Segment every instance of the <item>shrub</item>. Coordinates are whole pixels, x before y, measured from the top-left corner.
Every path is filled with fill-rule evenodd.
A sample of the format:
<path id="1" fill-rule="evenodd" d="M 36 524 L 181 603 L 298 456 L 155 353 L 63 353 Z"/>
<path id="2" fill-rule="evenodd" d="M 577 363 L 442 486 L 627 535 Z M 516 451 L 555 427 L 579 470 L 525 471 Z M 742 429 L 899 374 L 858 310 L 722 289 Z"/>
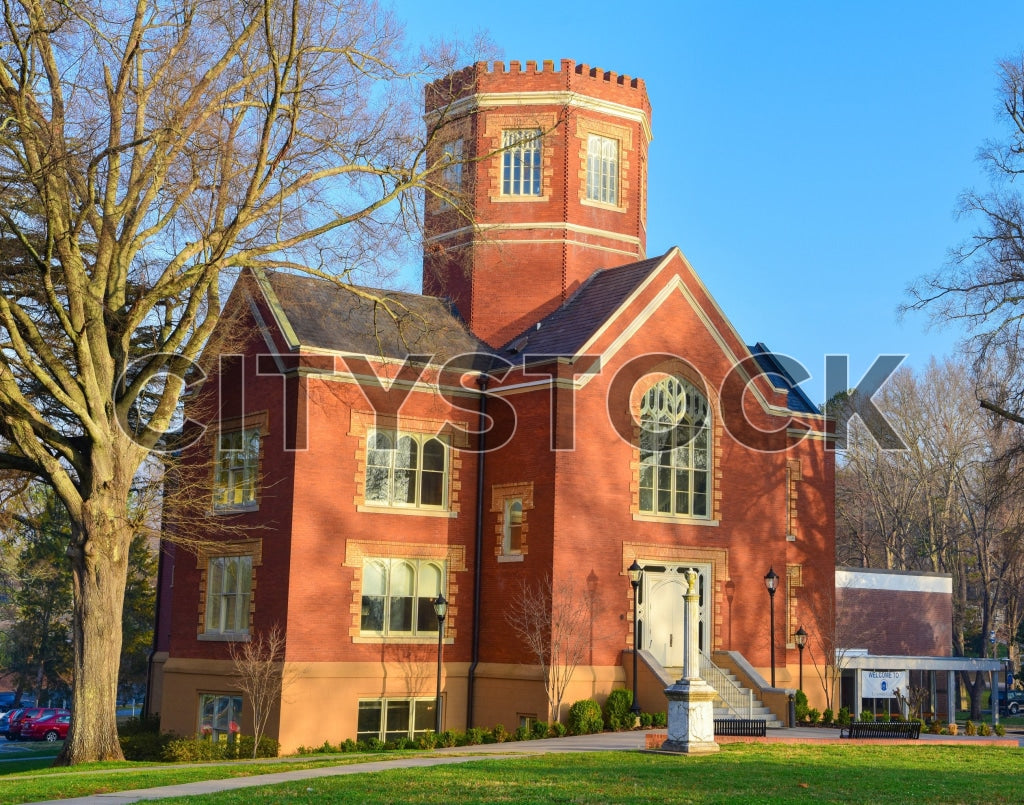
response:
<path id="1" fill-rule="evenodd" d="M 881 722 L 886 723 L 890 722 L 891 718 L 889 713 L 879 713 L 875 720 Z"/>
<path id="2" fill-rule="evenodd" d="M 965 734 L 969 736 L 973 736 L 977 734 L 977 728 L 973 721 L 967 720 L 965 727 Z"/>
<path id="3" fill-rule="evenodd" d="M 821 720 L 823 724 L 827 726 L 832 724 L 834 721 L 834 714 L 831 708 L 826 708 L 822 713 Z"/>
<path id="4" fill-rule="evenodd" d="M 339 745 L 339 751 L 346 753 L 360 751 L 357 742 L 350 738 L 348 738 Z"/>
<path id="5" fill-rule="evenodd" d="M 566 725 L 557 721 L 551 723 L 550 730 L 553 737 L 564 737 L 568 732 Z"/>
<path id="6" fill-rule="evenodd" d="M 395 749 L 400 750 L 417 749 L 417 742 L 407 736 L 398 738 L 394 742 Z"/>
<path id="7" fill-rule="evenodd" d="M 645 712 L 641 712 L 640 717 L 640 726 L 643 728 L 650 728 L 653 723 L 653 714 Z"/>
<path id="8" fill-rule="evenodd" d="M 460 736 L 459 731 L 448 729 L 450 730 L 445 730 L 438 735 L 438 744 L 443 747 L 454 747 L 459 745 Z"/>
<path id="9" fill-rule="evenodd" d="M 543 739 L 548 737 L 549 733 L 549 725 L 545 722 L 537 721 L 533 723 L 531 731 L 532 733 L 532 738 L 537 739 Z"/>
<path id="10" fill-rule="evenodd" d="M 473 727 L 468 729 L 465 734 L 467 743 L 469 745 L 477 745 L 485 743 L 485 732 L 482 728 Z"/>
<path id="11" fill-rule="evenodd" d="M 841 726 L 850 726 L 852 719 L 850 709 L 844 706 L 840 708 L 837 719 L 837 723 Z"/>
<path id="12" fill-rule="evenodd" d="M 586 699 L 575 702 L 570 708 L 568 715 L 568 730 L 570 734 L 577 735 L 593 734 L 603 731 L 603 719 L 600 706 L 592 699 Z"/>
<path id="13" fill-rule="evenodd" d="M 870 722 L 874 721 L 874 714 L 870 711 L 865 710 L 861 712 L 859 720 L 862 722 Z"/>
<path id="14" fill-rule="evenodd" d="M 366 741 L 368 751 L 383 751 L 385 748 L 385 742 L 378 738 L 371 738 Z"/>
<path id="15" fill-rule="evenodd" d="M 801 723 L 807 720 L 809 710 L 808 705 L 808 701 L 805 693 L 801 690 L 797 690 L 794 699 L 794 712 L 797 723 Z"/>
<path id="16" fill-rule="evenodd" d="M 820 718 L 820 712 L 815 708 L 810 708 L 807 712 L 807 720 L 810 725 L 815 725 L 819 722 Z"/>
<path id="17" fill-rule="evenodd" d="M 994 729 L 996 735 L 1001 737 L 1006 735 L 1006 730 L 1005 726 L 1001 724 L 997 724 Z"/>
<path id="18" fill-rule="evenodd" d="M 987 722 L 983 722 L 979 725 L 978 732 L 979 736 L 987 737 L 992 735 L 992 730 L 990 726 Z"/>
<path id="19" fill-rule="evenodd" d="M 223 749 L 226 745 L 206 739 L 188 738 L 175 738 L 168 742 L 164 749 L 164 759 L 173 762 L 190 762 L 223 759 Z"/>
<path id="20" fill-rule="evenodd" d="M 530 740 L 532 736 L 527 726 L 521 725 L 513 732 L 511 739 L 513 741 L 523 741 Z"/>
<path id="21" fill-rule="evenodd" d="M 509 738 L 509 734 L 503 725 L 499 723 L 493 727 L 492 734 L 494 742 L 501 743 L 507 741 Z"/>
<path id="22" fill-rule="evenodd" d="M 667 727 L 667 712 L 662 711 L 653 714 L 652 722 L 652 726 L 656 728 Z"/>
<path id="23" fill-rule="evenodd" d="M 636 720 L 630 709 L 632 704 L 632 692 L 626 688 L 613 689 L 606 700 L 602 710 L 604 726 L 608 729 L 618 731 L 632 729 Z"/>
<path id="24" fill-rule="evenodd" d="M 933 718 L 929 724 L 928 729 L 928 733 L 936 735 L 942 734 L 942 726 L 937 718 Z"/>

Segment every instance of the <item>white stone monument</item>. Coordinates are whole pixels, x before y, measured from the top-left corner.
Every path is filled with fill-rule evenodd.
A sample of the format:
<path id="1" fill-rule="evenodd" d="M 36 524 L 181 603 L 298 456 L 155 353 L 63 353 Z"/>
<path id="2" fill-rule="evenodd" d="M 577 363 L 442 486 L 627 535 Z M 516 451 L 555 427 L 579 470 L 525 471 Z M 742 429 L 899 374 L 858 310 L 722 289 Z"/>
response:
<path id="1" fill-rule="evenodd" d="M 665 690 L 668 701 L 668 739 L 661 747 L 666 751 L 694 754 L 718 753 L 719 746 L 714 739 L 714 719 L 713 702 L 717 695 L 716 691 L 700 677 L 699 647 L 697 626 L 699 618 L 698 585 L 697 573 L 691 569 L 686 572 L 687 591 L 684 597 L 684 651 L 682 679 Z"/>

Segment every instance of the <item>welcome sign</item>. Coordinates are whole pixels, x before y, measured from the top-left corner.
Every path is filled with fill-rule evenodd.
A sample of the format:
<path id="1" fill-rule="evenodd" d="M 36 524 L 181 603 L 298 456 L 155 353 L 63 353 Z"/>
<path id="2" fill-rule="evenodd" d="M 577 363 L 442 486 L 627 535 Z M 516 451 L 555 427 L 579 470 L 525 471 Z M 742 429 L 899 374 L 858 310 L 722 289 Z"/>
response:
<path id="1" fill-rule="evenodd" d="M 866 698 L 894 698 L 894 690 L 898 688 L 905 694 L 909 685 L 909 671 L 905 670 L 899 671 L 863 670 L 861 674 L 862 696 Z"/>

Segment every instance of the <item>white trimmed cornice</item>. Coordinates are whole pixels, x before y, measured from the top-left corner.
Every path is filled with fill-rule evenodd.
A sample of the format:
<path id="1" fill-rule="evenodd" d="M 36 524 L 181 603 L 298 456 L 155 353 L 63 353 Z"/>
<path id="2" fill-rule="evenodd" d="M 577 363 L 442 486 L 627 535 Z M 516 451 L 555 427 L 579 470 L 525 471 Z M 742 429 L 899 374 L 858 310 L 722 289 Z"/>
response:
<path id="1" fill-rule="evenodd" d="M 433 243 L 464 235 L 474 235 L 491 232 L 515 231 L 545 229 L 606 238 L 610 240 L 617 240 L 639 248 L 642 242 L 638 237 L 626 235 L 608 230 L 590 227 L 559 221 L 539 221 L 531 222 L 488 224 L 479 224 L 475 226 L 468 226 L 446 232 L 424 239 L 425 243 Z"/>
<path id="2" fill-rule="evenodd" d="M 647 144 L 653 137 L 649 118 L 645 111 L 630 106 L 596 98 L 576 92 L 562 90 L 552 91 L 503 93 L 478 93 L 461 98 L 442 109 L 432 111 L 423 116 L 425 121 L 430 127 L 436 124 L 443 113 L 446 118 L 454 119 L 481 110 L 512 107 L 549 106 L 570 107 L 621 118 L 639 124 Z"/>

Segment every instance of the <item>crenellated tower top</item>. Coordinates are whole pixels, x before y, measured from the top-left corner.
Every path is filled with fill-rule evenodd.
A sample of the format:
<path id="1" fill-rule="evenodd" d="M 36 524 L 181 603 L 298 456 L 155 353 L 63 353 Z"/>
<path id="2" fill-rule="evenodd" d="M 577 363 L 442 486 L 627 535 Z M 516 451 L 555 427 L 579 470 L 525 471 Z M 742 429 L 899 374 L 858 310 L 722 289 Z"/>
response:
<path id="1" fill-rule="evenodd" d="M 428 196 L 425 214 L 424 293 L 450 297 L 477 335 L 496 347 L 560 305 L 593 271 L 644 259 L 646 246 L 646 185 L 647 151 L 651 138 L 651 109 L 643 79 L 563 59 L 556 70 L 555 61 L 478 62 L 430 84 L 425 91 L 425 121 L 432 139 L 431 159 L 449 165 L 438 173 L 460 204 L 442 194 Z"/>

